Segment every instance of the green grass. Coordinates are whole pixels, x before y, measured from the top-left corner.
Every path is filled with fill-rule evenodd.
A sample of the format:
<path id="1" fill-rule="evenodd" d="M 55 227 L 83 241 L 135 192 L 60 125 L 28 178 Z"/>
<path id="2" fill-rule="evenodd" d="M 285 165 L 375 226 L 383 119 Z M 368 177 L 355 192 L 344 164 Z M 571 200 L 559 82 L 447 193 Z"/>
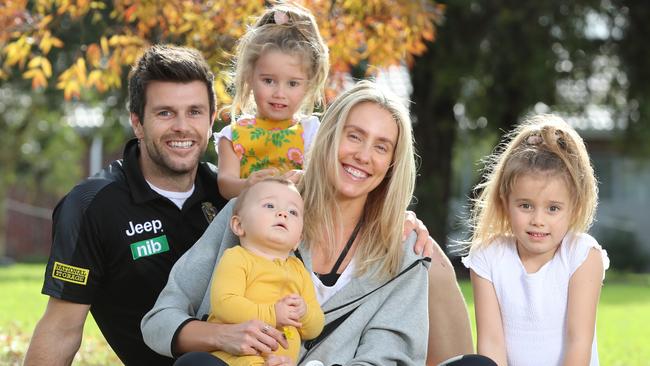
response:
<path id="1" fill-rule="evenodd" d="M 45 310 L 48 297 L 40 293 L 42 285 L 44 270 L 44 264 L 18 264 L 7 267 L 0 267 L 0 326 L 0 365 L 21 365 L 32 334 L 35 326 Z M 89 315 L 84 328 L 84 335 L 81 347 L 72 364 L 76 365 L 120 365 L 119 360 L 107 344 L 92 317 Z"/>
<path id="2" fill-rule="evenodd" d="M 650 366 L 650 275 L 642 275 L 607 273 L 598 308 L 597 321 L 597 336 L 600 365 L 607 366 Z M 460 286 L 468 305 L 474 338 L 475 340 L 475 329 L 473 299 L 470 281 L 461 281 Z"/>
<path id="3" fill-rule="evenodd" d="M 600 364 L 604 366 L 650 366 L 650 276 L 608 273 L 599 306 L 597 323 Z M 0 267 L 0 340 L 0 365 L 20 365 L 22 361 L 35 325 L 45 309 L 48 298 L 40 293 L 44 268 L 44 264 L 19 264 L 8 267 Z M 93 319 L 89 317 L 85 327 L 84 337 L 80 351 L 75 358 L 74 365 L 112 365 L 120 363 L 104 340 Z M 460 286 L 467 301 L 473 328 L 473 300 L 470 283 L 461 280 Z"/>

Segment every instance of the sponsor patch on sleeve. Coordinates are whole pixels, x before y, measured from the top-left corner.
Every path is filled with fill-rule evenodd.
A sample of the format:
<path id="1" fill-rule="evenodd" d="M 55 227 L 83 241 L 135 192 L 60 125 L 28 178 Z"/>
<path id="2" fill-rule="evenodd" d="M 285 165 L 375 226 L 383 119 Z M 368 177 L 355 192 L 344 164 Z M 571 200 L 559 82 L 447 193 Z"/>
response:
<path id="1" fill-rule="evenodd" d="M 73 266 L 54 261 L 54 267 L 53 265 L 52 277 L 60 280 L 73 283 L 82 285 L 86 285 L 88 277 L 90 271 L 87 269 Z"/>

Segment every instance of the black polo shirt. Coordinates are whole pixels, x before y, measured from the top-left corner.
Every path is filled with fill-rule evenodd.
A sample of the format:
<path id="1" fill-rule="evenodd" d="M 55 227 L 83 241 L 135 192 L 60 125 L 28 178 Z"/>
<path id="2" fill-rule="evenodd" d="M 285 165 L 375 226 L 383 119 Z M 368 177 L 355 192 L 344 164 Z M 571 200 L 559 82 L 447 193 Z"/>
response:
<path id="1" fill-rule="evenodd" d="M 219 195 L 216 180 L 216 167 L 207 163 L 200 163 L 195 182 L 195 190 L 180 209 L 171 201 L 152 190 L 143 177 L 138 161 L 139 149 L 136 139 L 127 142 L 122 160 L 115 161 L 102 171 L 79 184 L 57 204 L 53 216 L 53 239 L 50 257 L 46 269 L 42 293 L 62 300 L 91 305 L 90 310 L 105 338 L 122 361 L 128 365 L 157 365 L 172 364 L 174 360 L 159 355 L 145 345 L 140 328 L 140 322 L 144 314 L 151 309 L 166 282 L 172 266 L 200 237 L 212 219 L 227 201 Z"/>

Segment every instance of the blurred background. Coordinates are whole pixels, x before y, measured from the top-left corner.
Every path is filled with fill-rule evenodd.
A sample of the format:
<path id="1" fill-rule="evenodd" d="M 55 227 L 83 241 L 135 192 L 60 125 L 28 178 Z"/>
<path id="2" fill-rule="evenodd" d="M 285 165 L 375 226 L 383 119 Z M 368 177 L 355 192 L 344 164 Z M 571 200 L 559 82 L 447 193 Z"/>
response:
<path id="1" fill-rule="evenodd" d="M 403 97 L 412 112 L 420 164 L 414 208 L 440 244 L 446 245 L 449 238 L 463 238 L 463 214 L 481 170 L 480 159 L 491 151 L 501 135 L 529 113 L 557 112 L 576 127 L 586 140 L 600 183 L 600 206 L 593 232 L 610 251 L 614 268 L 635 271 L 649 271 L 650 242 L 642 231 L 650 225 L 650 215 L 645 213 L 650 201 L 650 143 L 650 51 L 648 47 L 650 4 L 639 0 L 593 0 L 528 2 L 500 0 L 435 2 L 386 0 L 331 2 L 313 0 L 300 2 L 315 13 L 322 33 L 331 48 L 332 67 L 328 95 L 330 100 L 354 79 L 374 77 Z M 131 134 L 125 103 L 127 70 L 143 48 L 152 43 L 175 43 L 196 47 L 205 54 L 217 75 L 218 105 L 228 104 L 230 97 L 227 80 L 233 45 L 252 19 L 267 3 L 260 1 L 218 0 L 209 2 L 183 1 L 9 1 L 0 7 L 0 169 L 0 256 L 5 261 L 43 259 L 49 252 L 51 210 L 57 201 L 76 183 L 120 156 L 122 145 Z M 205 159 L 216 161 L 211 147 Z"/>
<path id="2" fill-rule="evenodd" d="M 461 280 L 467 277 L 453 249 L 453 242 L 466 236 L 464 221 L 472 186 L 480 180 L 481 158 L 490 153 L 502 134 L 530 113 L 558 113 L 576 128 L 586 141 L 599 180 L 600 204 L 592 233 L 609 253 L 614 279 L 634 283 L 633 297 L 645 291 L 644 313 L 650 310 L 650 240 L 643 230 L 650 227 L 650 49 L 650 3 L 642 0 L 453 1 L 359 0 L 335 1 L 297 0 L 315 14 L 322 34 L 330 48 L 332 66 L 328 94 L 329 100 L 357 78 L 374 78 L 403 97 L 412 112 L 419 163 L 418 180 L 413 209 L 452 258 Z M 203 52 L 217 75 L 216 90 L 220 107 L 229 102 L 228 74 L 233 46 L 251 20 L 270 2 L 249 0 L 173 1 L 122 0 L 106 1 L 72 0 L 3 0 L 0 9 L 0 258 L 0 286 L 31 277 L 35 285 L 27 290 L 31 299 L 46 300 L 39 295 L 44 261 L 49 253 L 52 211 L 58 200 L 78 182 L 120 156 L 123 144 L 131 135 L 125 103 L 127 72 L 143 47 L 155 43 L 174 43 L 195 47 Z M 21 338 L 23 345 L 9 346 L 0 355 L 19 354 L 32 331 L 33 323 L 5 326 L 0 317 L 0 346 Z M 36 278 L 29 272 L 9 272 L 12 263 L 35 263 Z M 625 353 L 647 352 L 636 362 L 604 363 L 650 365 L 647 345 Z M 217 162 L 211 145 L 204 159 Z M 650 334 L 644 333 L 640 344 L 650 342 Z M 40 306 L 33 315 L 37 320 L 43 310 Z M 218 131 L 224 122 L 220 119 L 213 128 Z"/>

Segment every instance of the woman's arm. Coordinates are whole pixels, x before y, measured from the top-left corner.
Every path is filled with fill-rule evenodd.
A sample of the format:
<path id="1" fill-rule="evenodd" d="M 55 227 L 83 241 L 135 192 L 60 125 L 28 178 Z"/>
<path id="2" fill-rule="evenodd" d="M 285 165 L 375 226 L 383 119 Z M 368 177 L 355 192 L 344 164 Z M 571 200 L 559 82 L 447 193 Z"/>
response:
<path id="1" fill-rule="evenodd" d="M 570 280 L 569 285 L 567 317 L 567 332 L 564 365 L 589 365 L 595 329 L 597 306 L 599 300 L 604 268 L 601 253 L 596 249 L 591 249 L 584 263 L 575 271 Z"/>
<path id="2" fill-rule="evenodd" d="M 427 350 L 428 319 L 427 297 L 422 295 L 427 292 L 428 282 L 428 262 L 421 262 L 396 280 L 384 300 L 364 328 L 359 330 L 362 334 L 354 358 L 345 364 L 384 365 L 394 364 L 413 365 L 421 365 L 425 362 Z M 404 250 L 412 251 L 415 237 L 411 236 Z M 413 263 L 410 259 L 407 263 Z"/>
<path id="3" fill-rule="evenodd" d="M 152 349 L 161 354 L 172 357 L 172 343 L 175 339 L 177 331 L 189 321 L 193 319 L 200 319 L 207 311 L 210 280 L 222 246 L 227 247 L 238 242 L 237 237 L 232 234 L 228 225 L 234 201 L 230 201 L 217 215 L 201 237 L 176 263 L 170 273 L 168 281 L 158 298 L 154 306 L 144 317 L 141 323 L 141 328 L 145 342 Z M 205 301 L 205 309 L 198 310 Z"/>
<path id="4" fill-rule="evenodd" d="M 159 296 L 153 308 L 144 317 L 141 323 L 141 328 L 145 342 L 151 348 L 160 354 L 172 357 L 176 354 L 192 351 L 206 351 L 223 350 L 233 354 L 251 354 L 252 350 L 263 351 L 277 348 L 278 343 L 286 345 L 281 333 L 271 329 L 266 333 L 262 332 L 265 323 L 258 321 L 252 321 L 240 324 L 213 324 L 198 320 L 209 311 L 209 286 L 213 270 L 220 254 L 225 249 L 238 243 L 238 239 L 228 227 L 234 202 L 230 201 L 218 214 L 199 240 L 178 260 L 172 269 L 167 284 Z"/>
<path id="5" fill-rule="evenodd" d="M 477 329 L 477 344 L 478 353 L 489 357 L 499 365 L 507 365 L 506 347 L 505 338 L 499 304 L 493 284 L 489 281 L 477 275 L 474 270 L 470 270 L 471 281 L 473 286 L 475 310 Z"/>

